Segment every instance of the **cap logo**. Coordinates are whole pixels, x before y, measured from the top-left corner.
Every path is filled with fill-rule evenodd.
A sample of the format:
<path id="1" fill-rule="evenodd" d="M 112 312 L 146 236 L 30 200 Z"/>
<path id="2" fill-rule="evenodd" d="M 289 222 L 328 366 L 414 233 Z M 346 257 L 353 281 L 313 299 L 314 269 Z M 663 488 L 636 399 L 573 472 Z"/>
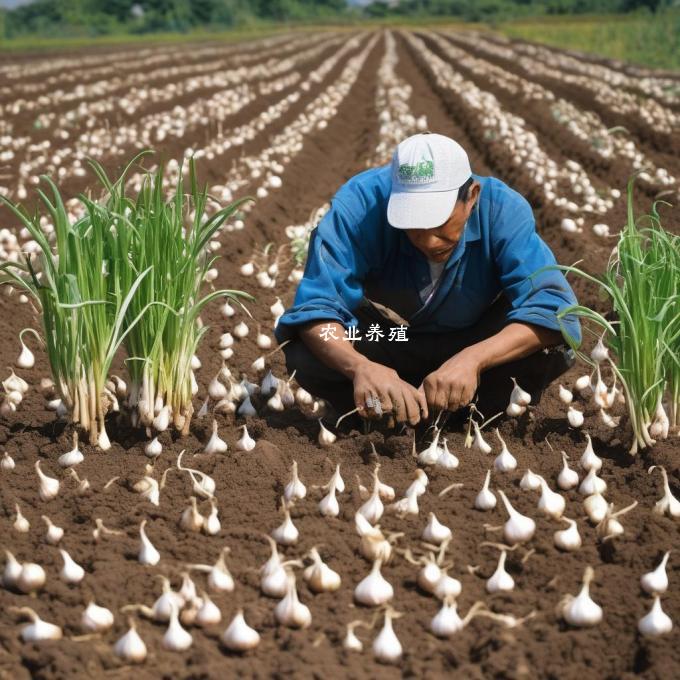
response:
<path id="1" fill-rule="evenodd" d="M 429 182 L 434 179 L 434 164 L 433 160 L 422 160 L 416 164 L 401 164 L 398 169 L 399 180 L 404 183 L 416 184 Z"/>

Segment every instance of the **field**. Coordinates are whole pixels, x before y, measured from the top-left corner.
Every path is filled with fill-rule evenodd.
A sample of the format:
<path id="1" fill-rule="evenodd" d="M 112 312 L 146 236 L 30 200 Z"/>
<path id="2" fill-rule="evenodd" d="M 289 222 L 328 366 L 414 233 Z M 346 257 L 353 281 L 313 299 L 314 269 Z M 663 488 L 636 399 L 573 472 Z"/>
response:
<path id="1" fill-rule="evenodd" d="M 550 386 L 540 404 L 522 419 L 503 418 L 498 427 L 519 465 L 514 472 L 492 474 L 492 489 L 503 489 L 519 512 L 537 519 L 536 536 L 507 557 L 507 569 L 515 581 L 515 590 L 488 595 L 484 584 L 497 567 L 498 551 L 480 544 L 501 539 L 484 525 L 501 525 L 507 517 L 500 504 L 488 513 L 474 510 L 474 500 L 499 448 L 491 430 L 485 433 L 494 454 L 464 447 L 465 427 L 453 424 L 446 432 L 449 448 L 461 459 L 457 470 L 428 468 L 429 485 L 418 501 L 418 516 L 386 513 L 380 523 L 384 532 L 404 532 L 395 547 L 417 549 L 430 512 L 452 530 L 449 573 L 463 584 L 457 602 L 461 616 L 480 599 L 494 612 L 529 618 L 514 628 L 481 616 L 447 640 L 433 636 L 429 624 L 442 605 L 417 585 L 418 568 L 398 553 L 381 571 L 394 588 L 395 630 L 404 650 L 398 665 L 375 663 L 370 647 L 382 624 L 355 629 L 365 648 L 362 653 L 343 649 L 346 625 L 358 618 L 370 624 L 374 610 L 353 603 L 353 589 L 371 568 L 361 554 L 353 516 L 362 503 L 358 480 L 369 488 L 374 467 L 400 498 L 413 479 L 412 433 L 343 433 L 326 449 L 317 443 L 319 424 L 307 406 L 274 411 L 256 398 L 257 416 L 215 415 L 227 453 L 203 453 L 211 434 L 212 414 L 194 420 L 187 438 L 164 432 L 151 476 L 158 481 L 184 448 L 183 462 L 213 477 L 221 528 L 214 536 L 184 530 L 178 522 L 193 493 L 188 473 L 171 471 L 156 507 L 133 489 L 152 460 L 145 455 L 146 433 L 113 413 L 106 422 L 112 448 L 104 453 L 80 438 L 85 460 L 74 468 L 87 491 L 56 460 L 72 448 L 72 427 L 48 410 L 38 383 L 50 374 L 46 354 L 31 335 L 23 336 L 37 357 L 34 369 L 15 369 L 31 386 L 15 413 L 0 416 L 0 448 L 16 462 L 13 470 L 0 469 L 1 548 L 44 567 L 48 580 L 37 596 L 0 588 L 0 678 L 161 677 L 493 677 L 677 677 L 679 673 L 680 571 L 678 520 L 651 511 L 663 494 L 661 475 L 647 468 L 664 465 L 676 497 L 680 492 L 679 433 L 632 457 L 623 406 L 613 409 L 622 425 L 608 428 L 590 398 L 575 396 L 586 417 L 582 428 L 570 428 L 556 385 Z M 278 298 L 288 307 L 295 293 L 286 227 L 310 225 L 343 181 L 365 168 L 387 162 L 397 141 L 423 127 L 454 137 L 468 151 L 474 173 L 497 176 L 524 194 L 534 207 L 539 231 L 560 262 L 601 273 L 626 217 L 625 187 L 632 173 L 640 171 L 634 192 L 636 211 L 647 212 L 657 197 L 676 205 L 680 196 L 680 77 L 483 34 L 420 29 L 383 32 L 286 33 L 237 44 L 210 43 L 123 47 L 7 57 L 0 66 L 0 193 L 34 208 L 37 174 L 50 174 L 69 198 L 93 185 L 84 158 L 92 156 L 113 172 L 144 147 L 158 149 L 168 160 L 196 155 L 199 173 L 218 203 L 253 194 L 256 203 L 220 232 L 215 287 L 245 290 L 257 299 L 227 318 L 219 301 L 207 307 L 201 318 L 210 329 L 199 348 L 197 412 L 221 366 L 220 337 L 245 320 L 251 333 L 236 342 L 227 364 L 234 376 L 261 382 L 252 361 L 269 352 L 256 345 L 257 328 L 272 337 L 272 306 Z M 236 589 L 210 595 L 222 612 L 222 624 L 190 628 L 194 644 L 185 652 L 166 651 L 161 644 L 167 626 L 132 614 L 149 654 L 144 664 L 134 668 L 113 655 L 113 645 L 129 627 L 121 607 L 137 602 L 150 606 L 161 592 L 160 573 L 178 589 L 188 563 L 214 564 L 224 547 Z M 297 569 L 299 599 L 311 609 L 311 626 L 298 631 L 276 623 L 275 600 L 261 595 L 259 570 L 271 553 L 265 537 L 281 523 L 280 500 L 294 460 L 308 493 L 290 512 L 301 538 L 281 553 L 298 560 L 314 546 L 343 580 L 338 592 L 313 594 Z M 555 488 L 564 450 L 576 471 L 589 433 L 602 464 L 607 499 L 617 510 L 639 501 L 621 520 L 626 533 L 603 543 L 586 517 L 578 490 L 565 491 L 566 517 L 577 519 L 584 546 L 575 552 L 562 552 L 553 545 L 553 533 L 566 525 L 539 515 L 537 493 L 518 486 L 528 467 Z M 640 576 L 654 568 L 669 549 L 669 586 L 661 605 L 677 626 L 659 639 L 640 636 L 636 624 L 653 602 L 640 588 Z M 20 353 L 19 331 L 40 325 L 33 308 L 5 289 L 0 296 L 0 354 L 4 380 Z M 590 595 L 604 610 L 603 622 L 592 628 L 570 628 L 554 611 L 564 594 L 577 594 L 587 564 L 596 572 Z M 263 639 L 257 648 L 243 655 L 225 651 L 218 638 L 239 608 Z M 62 640 L 28 644 L 19 639 L 22 623 L 11 607 L 32 606 L 41 618 L 64 628 Z M 80 584 L 68 585 L 58 576 L 63 564 L 58 548 L 45 542 L 44 514 L 65 532 L 60 544 L 87 573 Z M 99 635 L 82 637 L 81 614 L 91 599 L 114 612 L 114 627 Z M 317 506 L 338 463 L 346 485 L 337 517 L 322 517 Z M 266 268 L 282 248 L 273 288 L 264 288 L 240 270 L 250 260 Z M 14 237 L 27 241 L 8 210 L 1 210 L 0 256 L 10 252 Z M 140 524 L 145 518 L 147 534 L 162 556 L 156 567 L 138 563 Z M 35 462 L 62 483 L 57 498 L 43 502 L 39 497 Z M 594 287 L 573 279 L 579 302 L 608 311 Z M 659 206 L 666 228 L 678 233 L 678 208 Z M 236 450 L 244 422 L 257 444 L 250 452 Z M 287 378 L 281 351 L 266 360 L 277 378 Z M 570 389 L 587 368 L 579 363 L 562 380 Z M 92 539 L 96 519 L 119 533 Z M 17 503 L 31 527 L 25 534 L 15 529 Z M 204 573 L 190 572 L 200 590 L 207 586 Z M 564 218 L 573 218 L 575 231 L 564 231 Z M 207 515 L 210 503 L 199 499 L 199 511 Z M 439 496 L 453 482 L 463 486 Z"/>

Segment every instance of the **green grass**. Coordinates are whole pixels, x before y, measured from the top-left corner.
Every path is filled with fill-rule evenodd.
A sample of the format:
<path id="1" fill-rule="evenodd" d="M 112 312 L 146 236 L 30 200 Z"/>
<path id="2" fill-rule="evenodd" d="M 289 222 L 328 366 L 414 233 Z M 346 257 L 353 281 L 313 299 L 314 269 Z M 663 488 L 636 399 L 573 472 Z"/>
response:
<path id="1" fill-rule="evenodd" d="M 507 36 L 617 59 L 651 67 L 676 70 L 680 68 L 680 10 L 672 9 L 653 14 L 564 17 L 548 17 L 509 22 L 498 27 L 499 31 Z"/>

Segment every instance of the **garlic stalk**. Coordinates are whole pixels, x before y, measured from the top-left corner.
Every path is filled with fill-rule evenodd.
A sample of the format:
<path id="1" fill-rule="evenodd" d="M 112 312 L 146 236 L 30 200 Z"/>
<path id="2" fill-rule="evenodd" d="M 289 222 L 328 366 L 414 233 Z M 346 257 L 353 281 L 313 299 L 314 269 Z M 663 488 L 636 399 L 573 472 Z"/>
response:
<path id="1" fill-rule="evenodd" d="M 10 611 L 22 615 L 27 616 L 31 621 L 31 623 L 23 627 L 21 633 L 21 637 L 23 641 L 28 643 L 49 640 L 60 640 L 63 636 L 62 629 L 56 625 L 42 620 L 34 610 L 28 607 L 9 607 Z"/>
<path id="2" fill-rule="evenodd" d="M 659 564 L 654 570 L 643 575 L 640 580 L 642 588 L 648 593 L 654 595 L 659 595 L 665 593 L 668 587 L 668 577 L 666 571 L 666 567 L 671 551 L 667 551 Z"/>
<path id="3" fill-rule="evenodd" d="M 384 663 L 396 663 L 401 657 L 403 653 L 403 648 L 394 631 L 392 621 L 402 615 L 388 607 L 385 612 L 383 628 L 373 642 L 372 649 L 374 657 L 377 661 Z"/>
<path id="4" fill-rule="evenodd" d="M 307 628 L 311 623 L 311 613 L 308 607 L 299 601 L 296 585 L 295 578 L 292 572 L 287 572 L 287 587 L 285 597 L 275 606 L 275 617 L 280 624 L 295 628 Z"/>
<path id="5" fill-rule="evenodd" d="M 526 542 L 532 538 L 535 532 L 536 525 L 533 519 L 523 515 L 513 508 L 503 490 L 498 490 L 509 518 L 504 525 L 503 530 L 503 534 L 506 542 L 512 546 L 518 543 Z"/>
<path id="6" fill-rule="evenodd" d="M 49 517 L 43 515 L 41 518 L 47 526 L 46 539 L 47 543 L 51 545 L 57 545 L 62 538 L 64 534 L 64 530 L 60 527 L 53 524 Z"/>
<path id="7" fill-rule="evenodd" d="M 229 625 L 220 638 L 221 642 L 228 650 L 236 652 L 244 652 L 256 648 L 260 642 L 260 636 L 258 632 L 247 624 L 245 620 L 243 610 L 239 609 Z"/>
<path id="8" fill-rule="evenodd" d="M 58 459 L 59 465 L 63 467 L 70 467 L 81 463 L 84 459 L 84 457 L 78 446 L 78 435 L 77 431 L 73 431 L 73 448 L 68 452 L 61 455 Z"/>
<path id="9" fill-rule="evenodd" d="M 114 646 L 114 653 L 120 658 L 127 663 L 141 663 L 146 659 L 147 653 L 147 649 L 145 644 L 137 632 L 135 622 L 131 618 L 128 623 L 129 629 L 122 637 L 118 639 Z"/>
<path id="10" fill-rule="evenodd" d="M 482 511 L 487 511 L 495 508 L 497 501 L 495 496 L 489 487 L 490 481 L 491 470 L 488 470 L 486 474 L 484 483 L 482 488 L 475 498 L 474 505 L 475 508 Z"/>
<path id="11" fill-rule="evenodd" d="M 659 595 L 655 595 L 651 610 L 638 621 L 638 629 L 641 634 L 648 637 L 654 637 L 669 633 L 673 627 L 672 619 L 662 610 Z"/>
<path id="12" fill-rule="evenodd" d="M 220 438 L 218 432 L 218 426 L 216 420 L 213 418 L 212 429 L 212 434 L 204 449 L 204 453 L 209 454 L 207 455 L 225 453 L 228 448 L 227 443 Z"/>
<path id="13" fill-rule="evenodd" d="M 657 467 L 660 469 L 663 479 L 664 496 L 660 500 L 656 502 L 653 511 L 660 515 L 667 514 L 674 518 L 680 517 L 680 501 L 673 496 L 670 487 L 667 473 L 664 467 L 655 465 L 653 465 L 648 470 L 648 475 Z"/>
<path id="14" fill-rule="evenodd" d="M 508 449 L 505 442 L 499 432 L 498 428 L 495 428 L 495 432 L 498 439 L 500 440 L 502 447 L 501 453 L 494 459 L 494 468 L 500 472 L 506 472 L 513 471 L 517 466 L 517 461 Z"/>
<path id="15" fill-rule="evenodd" d="M 256 444 L 255 440 L 250 436 L 247 430 L 247 427 L 244 423 L 243 428 L 243 433 L 240 439 L 237 441 L 236 446 L 237 450 L 248 452 L 253 450 L 255 448 Z"/>
<path id="16" fill-rule="evenodd" d="M 148 538 L 145 531 L 147 521 L 145 518 L 140 525 L 140 540 L 141 544 L 138 556 L 138 560 L 141 564 L 153 566 L 157 564 L 160 560 L 160 554 Z"/>
<path id="17" fill-rule="evenodd" d="M 81 625 L 86 631 L 95 633 L 104 632 L 113 626 L 114 618 L 113 613 L 107 608 L 96 605 L 94 601 L 90 601 L 88 604 L 81 617 Z"/>
<path id="18" fill-rule="evenodd" d="M 13 524 L 13 528 L 19 533 L 28 533 L 30 529 L 30 525 L 29 521 L 25 518 L 22 512 L 18 503 L 15 503 L 16 518 Z"/>
<path id="19" fill-rule="evenodd" d="M 297 500 L 302 500 L 306 495 L 306 488 L 299 478 L 298 473 L 298 465 L 296 461 L 293 461 L 291 471 L 291 480 L 286 485 L 284 489 L 284 498 L 287 503 L 291 503 Z"/>
<path id="20" fill-rule="evenodd" d="M 39 478 L 39 496 L 41 500 L 46 502 L 55 498 L 58 494 L 60 485 L 59 480 L 48 476 L 43 473 L 40 467 L 40 460 L 35 462 L 35 469 Z"/>
<path id="21" fill-rule="evenodd" d="M 75 562 L 66 550 L 61 549 L 60 552 L 64 564 L 60 572 L 60 576 L 62 580 L 69 584 L 77 584 L 85 577 L 85 571 L 82 566 L 81 566 Z"/>
<path id="22" fill-rule="evenodd" d="M 558 606 L 558 610 L 562 618 L 569 624 L 576 627 L 592 626 L 601 622 L 603 615 L 602 608 L 593 601 L 589 594 L 590 584 L 594 577 L 594 572 L 591 566 L 587 566 L 585 570 L 581 589 L 577 596 L 567 595 L 561 600 Z"/>
<path id="23" fill-rule="evenodd" d="M 568 463 L 568 459 L 565 451 L 561 451 L 563 466 L 557 478 L 557 484 L 560 489 L 566 491 L 575 488 L 579 483 L 578 473 L 569 467 Z"/>
<path id="24" fill-rule="evenodd" d="M 558 549 L 569 552 L 578 550 L 582 546 L 582 541 L 578 530 L 576 521 L 561 516 L 561 520 L 569 524 L 568 528 L 555 531 L 553 535 L 554 543 Z"/>
<path id="25" fill-rule="evenodd" d="M 313 564 L 306 568 L 303 573 L 303 577 L 308 583 L 311 590 L 316 593 L 337 591 L 341 584 L 341 579 L 340 575 L 323 562 L 317 548 L 311 548 L 309 552 L 309 557 L 313 560 Z"/>

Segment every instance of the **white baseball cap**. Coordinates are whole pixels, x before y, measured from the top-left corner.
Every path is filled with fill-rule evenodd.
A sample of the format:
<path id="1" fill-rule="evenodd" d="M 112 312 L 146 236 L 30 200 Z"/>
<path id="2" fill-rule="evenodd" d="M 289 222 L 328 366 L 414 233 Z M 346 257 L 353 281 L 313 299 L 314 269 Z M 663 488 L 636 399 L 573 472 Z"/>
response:
<path id="1" fill-rule="evenodd" d="M 452 213 L 460 187 L 472 176 L 468 155 L 458 143 L 444 135 L 433 133 L 420 133 L 407 138 L 398 145 L 392 159 L 392 187 L 387 209 L 387 219 L 391 226 L 401 229 L 429 229 L 438 227 L 445 223 Z"/>

